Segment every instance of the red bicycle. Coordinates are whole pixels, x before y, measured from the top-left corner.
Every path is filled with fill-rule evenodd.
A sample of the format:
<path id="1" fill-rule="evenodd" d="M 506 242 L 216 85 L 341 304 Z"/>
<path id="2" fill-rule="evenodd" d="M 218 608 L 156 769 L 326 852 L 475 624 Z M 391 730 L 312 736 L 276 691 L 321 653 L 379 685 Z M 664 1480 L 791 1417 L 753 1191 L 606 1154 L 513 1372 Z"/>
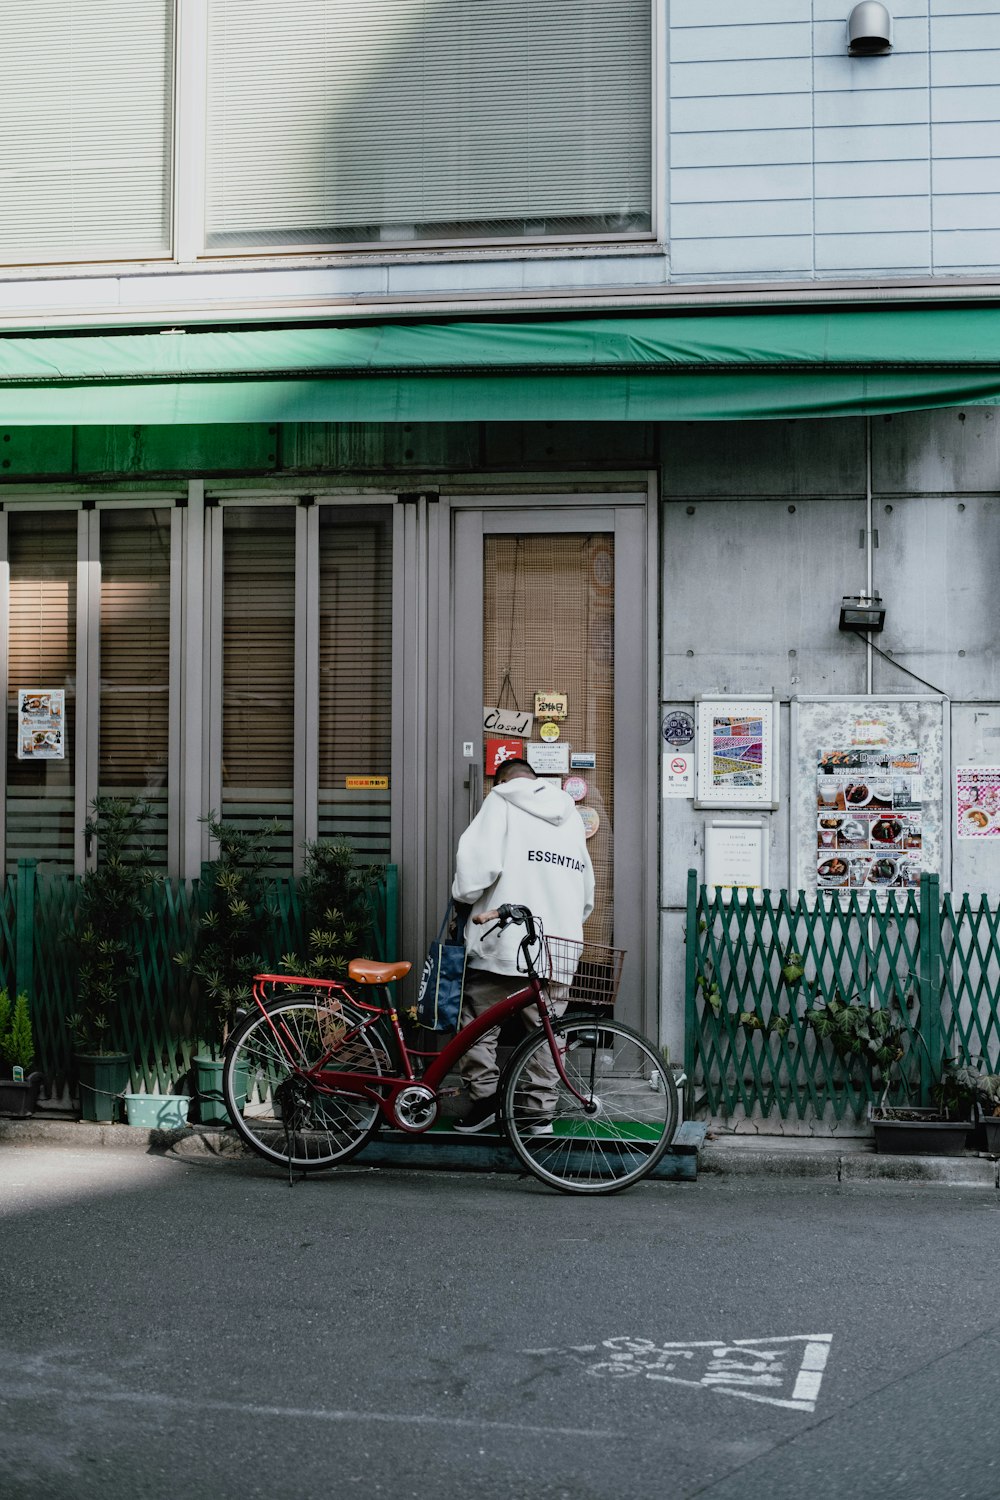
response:
<path id="1" fill-rule="evenodd" d="M 526 1168 L 546 1184 L 569 1193 L 605 1194 L 623 1189 L 648 1174 L 669 1147 L 678 1123 L 677 1092 L 664 1059 L 648 1040 L 607 1013 L 617 993 L 623 957 L 621 950 L 546 936 L 527 907 L 505 905 L 474 920 L 524 926 L 519 952 L 526 983 L 459 1030 L 439 1053 L 410 1048 L 387 986 L 408 974 L 411 964 L 352 960 L 348 973 L 355 985 L 380 989 L 381 1004 L 360 999 L 340 982 L 272 975 L 256 976 L 253 993 L 255 1005 L 228 1040 L 222 1079 L 226 1104 L 235 1129 L 255 1152 L 290 1171 L 317 1171 L 348 1161 L 372 1139 L 383 1121 L 411 1135 L 427 1131 L 439 1115 L 442 1086 L 463 1053 L 484 1033 L 532 1004 L 542 1020 L 516 1048 L 504 1070 L 499 1089 L 500 1117 L 506 1138 Z M 548 1103 L 540 1115 L 540 1086 Z"/>

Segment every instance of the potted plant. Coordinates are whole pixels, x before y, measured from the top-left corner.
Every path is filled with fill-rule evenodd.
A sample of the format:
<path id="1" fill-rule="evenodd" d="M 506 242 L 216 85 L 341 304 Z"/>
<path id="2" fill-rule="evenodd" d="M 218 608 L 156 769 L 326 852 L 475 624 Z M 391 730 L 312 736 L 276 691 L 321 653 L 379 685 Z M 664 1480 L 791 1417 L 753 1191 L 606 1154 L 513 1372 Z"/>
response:
<path id="1" fill-rule="evenodd" d="M 382 874 L 377 865 L 356 866 L 352 847 L 345 841 L 306 843 L 305 871 L 299 887 L 303 927 L 306 934 L 306 953 L 301 956 L 291 952 L 282 956 L 281 965 L 288 974 L 338 980 L 346 979 L 348 962 L 363 953 L 371 934 L 371 895 Z"/>
<path id="2" fill-rule="evenodd" d="M 216 858 L 204 866 L 200 887 L 202 904 L 191 948 L 175 955 L 175 961 L 185 968 L 193 982 L 198 1042 L 192 1064 L 202 1123 L 225 1123 L 228 1118 L 222 1092 L 222 1055 L 230 1028 L 239 1009 L 250 1001 L 254 975 L 267 967 L 263 941 L 278 914 L 273 904 L 273 885 L 270 873 L 273 862 L 272 841 L 284 828 L 277 821 L 248 830 L 220 820 L 210 813 L 202 819 L 219 848 Z"/>
<path id="3" fill-rule="evenodd" d="M 129 1081 L 130 1057 L 125 1045 L 122 1003 L 137 972 L 140 926 L 152 915 L 147 902 L 150 888 L 162 879 L 142 838 L 152 811 L 140 798 L 97 797 L 84 830 L 88 840 L 97 840 L 98 860 L 95 868 L 87 871 L 80 882 L 71 937 L 78 956 L 77 1009 L 66 1019 L 73 1039 L 83 1120 L 110 1121 L 118 1117 L 118 1101 Z"/>
<path id="4" fill-rule="evenodd" d="M 933 1109 L 887 1103 L 894 1068 L 905 1085 L 906 1077 L 901 1065 L 905 1056 L 905 1028 L 895 1006 L 874 1007 L 854 996 L 846 1002 L 837 994 L 829 1002 L 806 1011 L 805 1018 L 820 1039 L 829 1041 L 838 1057 L 849 1067 L 857 1065 L 868 1072 L 874 1088 L 878 1080 L 882 1091 L 878 1101 L 869 1105 L 869 1118 L 874 1130 L 876 1151 L 886 1154 L 931 1154 L 962 1155 L 971 1124 L 970 1109 L 973 1095 L 960 1078 L 942 1060 L 932 1089 Z"/>
<path id="5" fill-rule="evenodd" d="M 23 993 L 18 994 L 12 1006 L 6 988 L 0 991 L 0 1095 L 0 1115 L 26 1118 L 33 1113 L 43 1079 L 41 1072 L 31 1070 L 35 1055 L 28 997 Z"/>

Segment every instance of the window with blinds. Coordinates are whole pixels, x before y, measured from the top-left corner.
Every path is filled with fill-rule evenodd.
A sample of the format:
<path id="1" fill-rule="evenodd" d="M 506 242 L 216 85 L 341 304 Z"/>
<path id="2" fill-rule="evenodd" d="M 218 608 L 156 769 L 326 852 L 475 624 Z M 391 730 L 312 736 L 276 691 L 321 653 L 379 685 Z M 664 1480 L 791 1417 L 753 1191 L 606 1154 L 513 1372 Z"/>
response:
<path id="1" fill-rule="evenodd" d="M 213 249 L 374 241 L 647 234 L 651 228 L 651 0 L 252 0 L 210 0 L 206 244 Z"/>
<path id="2" fill-rule="evenodd" d="M 7 704 L 6 869 L 12 874 L 20 858 L 37 858 L 42 868 L 72 872 L 74 853 L 74 816 L 77 528 L 77 512 L 27 513 L 14 511 L 9 516 L 10 608 L 6 695 Z M 18 689 L 65 689 L 65 759 L 20 762 L 17 758 L 17 717 Z"/>
<path id="3" fill-rule="evenodd" d="M 0 139 L 3 143 L 0 260 L 9 264 L 163 256 L 169 249 L 171 175 L 170 171 L 174 0 L 32 0 L 26 4 L 7 3 L 0 7 Z"/>
<path id="4" fill-rule="evenodd" d="M 357 513 L 324 506 L 320 511 L 319 730 L 318 827 L 322 839 L 341 838 L 350 842 L 362 860 L 387 861 L 390 856 L 390 793 L 392 712 L 392 518 L 388 511 Z"/>
<path id="5" fill-rule="evenodd" d="M 295 732 L 294 699 L 295 635 L 295 507 L 225 509 L 224 514 L 223 699 L 222 819 L 248 829 L 278 817 L 285 830 L 272 840 L 275 868 L 291 871 Z"/>
<path id="6" fill-rule="evenodd" d="M 101 512 L 99 793 L 104 796 L 141 796 L 153 809 L 146 842 L 166 862 L 169 706 L 170 558 L 170 511 L 160 508 Z"/>

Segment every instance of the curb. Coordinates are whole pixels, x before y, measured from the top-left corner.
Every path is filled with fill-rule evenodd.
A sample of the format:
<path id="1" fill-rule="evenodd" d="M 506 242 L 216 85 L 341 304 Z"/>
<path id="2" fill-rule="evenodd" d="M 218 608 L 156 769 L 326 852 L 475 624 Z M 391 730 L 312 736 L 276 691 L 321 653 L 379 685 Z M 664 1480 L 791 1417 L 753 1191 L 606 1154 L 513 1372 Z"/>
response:
<path id="1" fill-rule="evenodd" d="M 41 1145 L 83 1149 L 145 1150 L 185 1158 L 222 1158 L 261 1163 L 231 1127 L 196 1125 L 180 1129 L 150 1130 L 119 1124 L 101 1124 L 78 1121 L 0 1119 L 0 1144 L 25 1147 Z M 523 1173 L 525 1168 L 499 1136 L 485 1133 L 474 1141 L 450 1131 L 433 1131 L 417 1139 L 384 1128 L 376 1138 L 347 1164 L 351 1166 L 486 1172 Z M 707 1127 L 688 1121 L 680 1126 L 673 1142 L 650 1176 L 652 1180 L 695 1181 L 698 1171 L 698 1157 Z"/>
<path id="2" fill-rule="evenodd" d="M 926 1156 L 878 1155 L 871 1148 L 848 1151 L 757 1147 L 733 1149 L 717 1142 L 708 1142 L 699 1153 L 698 1172 L 702 1177 L 799 1179 L 834 1184 L 883 1183 L 923 1183 L 1000 1190 L 1000 1163 L 995 1158 L 970 1154 L 961 1158 Z"/>
<path id="3" fill-rule="evenodd" d="M 1000 1191 L 1000 1160 L 984 1156 L 949 1157 L 877 1155 L 869 1144 L 846 1150 L 841 1143 L 799 1145 L 784 1137 L 769 1146 L 758 1137 L 753 1145 L 733 1145 L 728 1138 L 705 1140 L 707 1126 L 699 1122 L 684 1122 L 650 1180 L 673 1181 L 761 1179 L 814 1182 L 826 1185 L 896 1183 L 942 1185 Z M 36 1116 L 26 1120 L 0 1118 L 0 1148 L 42 1146 L 87 1149 L 139 1150 L 182 1158 L 211 1158 L 260 1163 L 230 1127 L 196 1125 L 174 1130 L 148 1130 L 121 1124 L 99 1124 L 68 1120 L 43 1120 Z M 448 1131 L 435 1131 L 416 1139 L 386 1129 L 350 1162 L 351 1166 L 457 1171 L 517 1173 L 524 1169 L 498 1135 L 485 1135 L 474 1140 Z"/>

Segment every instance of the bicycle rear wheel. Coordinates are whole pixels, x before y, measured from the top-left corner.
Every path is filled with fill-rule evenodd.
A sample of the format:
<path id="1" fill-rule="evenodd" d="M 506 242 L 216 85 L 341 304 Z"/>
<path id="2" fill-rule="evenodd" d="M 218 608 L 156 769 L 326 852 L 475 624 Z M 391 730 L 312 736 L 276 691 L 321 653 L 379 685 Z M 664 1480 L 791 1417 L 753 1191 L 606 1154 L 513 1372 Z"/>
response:
<path id="1" fill-rule="evenodd" d="M 381 1119 L 378 1105 L 359 1094 L 321 1091 L 301 1075 L 322 1061 L 326 1074 L 338 1070 L 385 1076 L 391 1072 L 390 1053 L 383 1034 L 374 1025 L 358 1029 L 367 1014 L 338 998 L 336 1018 L 332 1020 L 330 1006 L 300 996 L 277 1001 L 268 1007 L 266 1017 L 254 1010 L 229 1040 L 224 1060 L 223 1092 L 232 1123 L 247 1144 L 267 1160 L 302 1171 L 318 1171 L 349 1160 L 376 1134 Z"/>
<path id="2" fill-rule="evenodd" d="M 527 1037 L 510 1060 L 501 1091 L 505 1126 L 511 1145 L 526 1167 L 543 1182 L 568 1193 L 607 1194 L 623 1189 L 648 1174 L 664 1154 L 677 1128 L 679 1109 L 671 1073 L 650 1042 L 620 1022 L 573 1014 L 552 1022 L 562 1066 L 582 1101 L 556 1075 L 546 1035 L 541 1029 Z"/>

